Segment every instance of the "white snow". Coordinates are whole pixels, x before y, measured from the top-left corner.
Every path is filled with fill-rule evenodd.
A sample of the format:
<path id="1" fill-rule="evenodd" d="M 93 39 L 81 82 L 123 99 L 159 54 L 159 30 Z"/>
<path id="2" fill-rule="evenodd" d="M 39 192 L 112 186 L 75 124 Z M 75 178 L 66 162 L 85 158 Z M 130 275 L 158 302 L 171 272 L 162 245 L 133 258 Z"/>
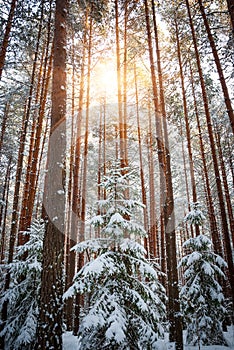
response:
<path id="1" fill-rule="evenodd" d="M 196 251 L 192 252 L 189 256 L 189 258 L 187 264 L 190 265 L 194 264 L 195 261 L 200 260 L 202 256 L 199 252 Z"/>
<path id="2" fill-rule="evenodd" d="M 208 346 L 201 346 L 201 350 L 234 350 L 234 326 L 230 326 L 229 328 L 228 326 L 228 332 L 224 333 L 229 345 L 228 347 L 218 345 Z M 75 336 L 70 332 L 67 332 L 63 334 L 63 350 L 78 350 L 78 338 Z M 165 340 L 166 341 L 160 340 L 157 342 L 158 348 L 158 350 L 174 350 L 174 344 L 169 342 L 168 340 L 168 336 L 166 333 Z M 185 350 L 198 350 L 198 346 L 194 346 L 186 345 L 184 340 L 184 349 Z M 184 332 L 184 339 L 185 339 L 186 332 Z"/>

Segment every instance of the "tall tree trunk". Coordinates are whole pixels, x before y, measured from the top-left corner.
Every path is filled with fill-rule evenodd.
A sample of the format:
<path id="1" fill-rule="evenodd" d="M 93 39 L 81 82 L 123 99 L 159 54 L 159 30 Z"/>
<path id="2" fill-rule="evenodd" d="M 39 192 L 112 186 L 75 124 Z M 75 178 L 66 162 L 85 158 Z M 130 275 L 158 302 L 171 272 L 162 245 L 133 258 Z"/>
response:
<path id="1" fill-rule="evenodd" d="M 31 129 L 30 139 L 29 152 L 28 150 L 27 166 L 26 173 L 24 183 L 23 193 L 21 207 L 20 217 L 19 222 L 18 245 L 21 245 L 25 243 L 28 238 L 23 233 L 29 226 L 25 225 L 26 218 L 28 206 L 28 202 L 30 194 L 30 178 L 32 169 L 33 155 L 33 151 L 35 144 L 35 140 L 36 120 L 36 116 L 33 116 L 33 121 Z M 39 99 L 39 95 L 41 87 L 42 61 L 43 63 L 44 57 L 44 51 L 43 53 L 40 61 L 40 67 L 37 80 L 37 84 L 35 100 L 35 105 L 38 105 Z"/>
<path id="2" fill-rule="evenodd" d="M 127 159 L 125 149 L 126 142 L 125 137 L 125 129 L 123 113 L 122 92 L 122 85 L 121 68 L 120 51 L 119 24 L 119 11 L 118 0 L 115 0 L 115 21 L 116 47 L 116 51 L 117 77 L 118 99 L 118 105 L 119 127 L 119 154 L 121 163 L 121 167 L 124 168 L 127 166 Z"/>
<path id="3" fill-rule="evenodd" d="M 144 219 L 144 227 L 146 232 L 148 232 L 149 225 L 148 222 L 148 215 L 147 202 L 146 191 L 145 180 L 143 164 L 142 147 L 142 143 L 141 128 L 140 124 L 139 107 L 138 87 L 137 76 L 136 68 L 136 64 L 134 61 L 134 77 L 135 89 L 136 107 L 137 127 L 138 140 L 139 154 L 139 167 L 141 183 L 142 201 L 144 205 L 143 213 Z M 146 257 L 149 258 L 149 249 L 148 238 L 144 238 L 144 247 L 146 251 Z"/>
<path id="4" fill-rule="evenodd" d="M 6 127 L 7 120 L 9 112 L 10 106 L 10 102 L 7 102 L 4 109 L 4 112 L 1 125 L 1 129 L 0 144 L 0 154 L 1 156 L 2 149 L 4 138 Z"/>
<path id="5" fill-rule="evenodd" d="M 6 242 L 6 219 L 8 211 L 9 196 L 10 180 L 11 168 L 12 158 L 9 158 L 5 176 L 4 183 L 3 191 L 3 195 L 1 199 L 0 214 L 0 226 L 1 230 L 0 257 L 0 265 L 4 262 L 6 250 L 5 244 Z"/>
<path id="6" fill-rule="evenodd" d="M 26 105 L 25 108 L 22 124 L 18 154 L 17 166 L 16 171 L 14 188 L 13 203 L 12 209 L 11 224 L 11 228 L 9 240 L 8 256 L 7 261 L 8 264 L 12 263 L 13 259 L 14 250 L 17 231 L 18 225 L 18 211 L 20 191 L 20 186 L 22 174 L 23 163 L 25 144 L 27 130 L 28 122 L 26 114 Z M 0 330 L 4 328 L 4 324 L 7 319 L 8 300 L 3 302 L 2 313 L 2 323 L 0 327 Z M 4 290 L 9 289 L 10 283 L 10 273 L 8 270 L 5 276 Z M 4 337 L 0 337 L 0 348 L 4 348 Z"/>
<path id="7" fill-rule="evenodd" d="M 201 126 L 199 114 L 197 102 L 195 94 L 194 78 L 191 66 L 190 65 L 191 84 L 193 100 L 194 105 L 194 109 L 196 120 L 198 132 L 200 151 L 201 156 L 202 160 L 203 170 L 205 183 L 207 199 L 208 206 L 208 210 L 210 221 L 209 219 L 210 226 L 210 230 L 215 252 L 220 255 L 223 256 L 222 247 L 222 245 L 220 241 L 217 223 L 215 211 L 214 204 L 212 196 L 210 181 L 208 173 L 208 168 L 206 159 L 206 155 L 203 138 L 202 137 L 202 128 Z"/>
<path id="8" fill-rule="evenodd" d="M 225 197 L 226 201 L 228 214 L 229 220 L 229 224 L 231 232 L 233 247 L 234 245 L 234 220 L 232 206 L 231 199 L 229 191 L 227 176 L 225 166 L 223 155 L 222 147 L 221 143 L 220 130 L 219 132 L 218 127 L 217 125 L 215 132 L 217 147 L 218 147 L 219 157 L 222 175 L 224 190 Z"/>
<path id="9" fill-rule="evenodd" d="M 65 255 L 65 291 L 72 285 L 73 279 L 75 272 L 75 263 L 76 253 L 70 249 L 76 244 L 76 240 L 72 239 L 71 230 L 72 218 L 73 214 L 72 209 L 73 187 L 73 169 L 75 154 L 74 155 L 75 147 L 74 149 L 75 131 L 76 120 L 75 115 L 75 88 L 76 84 L 75 75 L 75 46 L 74 34 L 73 32 L 72 43 L 72 76 L 71 99 L 71 125 L 70 150 L 69 173 L 67 193 L 67 201 L 66 208 L 67 206 L 66 219 L 66 232 Z M 69 298 L 65 301 L 64 316 L 64 320 L 68 331 L 72 331 L 73 326 L 74 312 L 74 298 Z"/>
<path id="10" fill-rule="evenodd" d="M 49 58 L 49 51 L 51 31 L 50 29 L 51 25 L 51 11 L 50 13 L 48 23 L 46 47 L 45 51 L 45 55 L 42 55 L 41 62 L 41 66 L 40 71 L 38 77 L 38 87 L 35 100 L 36 105 L 39 101 L 39 108 L 38 115 L 35 117 L 31 134 L 31 142 L 30 146 L 27 170 L 25 185 L 19 225 L 19 235 L 18 240 L 19 244 L 23 244 L 30 238 L 21 233 L 26 230 L 31 224 L 36 194 L 37 186 L 37 177 L 39 169 L 38 170 L 40 156 L 41 142 L 45 112 L 49 83 L 51 77 L 52 63 L 52 53 Z"/>
<path id="11" fill-rule="evenodd" d="M 73 172 L 73 187 L 72 206 L 73 216 L 71 224 L 71 236 L 73 240 L 77 241 L 78 228 L 80 221 L 80 192 L 79 188 L 80 184 L 80 169 L 81 147 L 81 131 L 82 119 L 84 100 L 84 89 L 85 69 L 86 53 L 87 45 L 87 41 L 88 11 L 86 11 L 84 22 L 83 46 L 81 68 L 80 74 L 79 93 L 79 102 L 78 107 L 77 126 L 76 135 L 75 154 Z"/>
<path id="12" fill-rule="evenodd" d="M 191 143 L 191 137 L 189 121 L 188 114 L 187 104 L 185 90 L 184 77 L 182 65 L 181 52 L 178 29 L 177 18 L 175 18 L 176 41 L 177 45 L 177 54 L 179 63 L 180 71 L 180 76 L 182 93 L 183 101 L 184 116 L 186 129 L 187 147 L 188 151 L 189 161 L 190 177 L 191 181 L 192 193 L 193 203 L 196 203 L 197 201 L 196 180 L 195 182 L 194 166 L 193 155 Z M 195 225 L 196 236 L 200 235 L 199 225 Z"/>
<path id="13" fill-rule="evenodd" d="M 188 180 L 187 167 L 186 168 L 187 163 L 185 154 L 185 150 L 183 137 L 182 124 L 181 125 L 181 139 L 182 137 L 181 144 L 183 161 L 183 165 L 185 180 L 186 194 L 188 206 L 189 211 L 191 209 L 190 202 L 190 197 Z M 184 239 L 182 243 L 185 241 L 190 238 L 188 231 L 188 225 L 189 224 L 185 223 L 185 229 L 186 233 L 183 236 Z M 192 224 L 190 228 L 191 232 L 191 237 L 194 237 L 193 227 Z M 186 216 L 186 213 L 185 214 Z"/>
<path id="14" fill-rule="evenodd" d="M 156 217 L 156 212 L 155 189 L 155 171 L 153 155 L 153 143 L 152 130 L 153 130 L 151 117 L 150 106 L 150 102 L 148 105 L 148 121 L 149 119 L 148 126 L 147 144 L 148 152 L 148 158 L 149 180 L 149 253 L 151 259 L 160 258 L 159 254 L 158 239 L 158 227 Z"/>
<path id="15" fill-rule="evenodd" d="M 15 11 L 17 1 L 16 0 L 12 0 L 10 10 L 8 17 L 5 31 L 3 39 L 1 46 L 0 53 L 0 81 L 1 79 L 3 70 L 5 62 L 6 52 L 7 54 L 7 49 L 9 41 L 11 29 Z"/>
<path id="16" fill-rule="evenodd" d="M 207 34 L 214 58 L 222 89 L 224 98 L 224 103 L 225 101 L 227 111 L 232 129 L 232 130 L 234 134 L 234 115 L 232 106 L 231 102 L 227 85 L 225 80 L 223 71 L 218 53 L 215 43 L 205 11 L 202 1 L 203 0 L 198 0 L 199 5 L 201 14 L 202 15 Z M 234 6 L 233 4 L 231 5 L 230 3 L 230 10 L 232 7 L 233 14 L 234 16 L 234 9 L 233 11 Z"/>
<path id="17" fill-rule="evenodd" d="M 127 58 L 128 60 L 127 49 L 127 37 L 128 17 L 128 7 L 129 1 L 125 1 L 124 4 L 124 47 L 123 68 L 123 124 L 124 144 L 124 158 L 125 156 L 124 162 L 125 166 L 128 166 L 128 154 L 127 135 L 127 69 L 128 63 Z M 128 193 L 127 196 L 129 196 Z"/>
<path id="18" fill-rule="evenodd" d="M 176 248 L 175 226 L 174 207 L 174 203 L 172 183 L 169 146 L 166 115 L 164 99 L 164 92 L 162 78 L 161 63 L 157 32 L 155 31 L 156 48 L 158 65 L 161 109 L 164 134 L 164 139 L 160 139 L 164 141 L 165 149 L 164 158 L 159 160 L 159 164 L 165 164 L 165 166 L 163 165 L 165 181 L 166 183 L 166 197 L 164 205 L 164 221 L 166 245 L 167 259 L 168 285 L 168 314 L 170 325 L 169 334 L 170 332 L 170 341 L 174 341 L 177 350 L 183 349 L 182 328 L 182 322 L 180 316 L 179 292 L 178 287 L 178 276 L 177 269 Z M 157 90 L 152 47 L 152 40 L 150 26 L 149 12 L 147 0 L 144 0 L 148 42 L 150 61 L 151 74 L 153 89 L 153 97 L 155 110 L 155 114 L 158 115 L 159 111 L 159 107 L 157 99 Z M 159 134 L 161 130 L 160 120 L 156 119 L 156 127 L 158 152 L 162 150 L 162 146 L 159 141 Z M 154 18 L 154 22 L 156 19 L 154 8 L 154 4 L 152 1 L 152 6 Z"/>
<path id="19" fill-rule="evenodd" d="M 80 215 L 81 223 L 79 228 L 78 237 L 78 241 L 81 242 L 85 240 L 85 230 L 86 208 L 86 203 L 87 181 L 87 175 L 88 153 L 88 145 L 89 123 L 89 115 L 90 93 L 90 81 L 91 59 L 92 37 L 92 16 L 91 14 L 89 25 L 89 41 L 88 46 L 87 79 L 86 102 L 85 132 L 84 146 L 83 161 L 83 175 L 82 180 L 81 203 L 81 211 Z M 80 317 L 82 308 L 84 307 L 84 298 L 81 294 L 77 294 L 76 301 L 76 313 L 75 318 Z M 84 253 L 80 253 L 78 259 L 78 264 L 77 271 L 81 270 L 84 265 Z M 76 321 L 76 325 L 77 325 L 74 329 L 73 333 L 76 335 L 79 329 L 79 322 Z"/>
<path id="20" fill-rule="evenodd" d="M 209 109 L 208 99 L 203 75 L 197 43 L 196 36 L 192 19 L 188 0 L 186 0 L 186 3 L 192 35 L 196 58 L 199 76 L 205 113 L 210 144 L 215 176 L 217 191 L 218 195 L 221 218 L 222 228 L 224 237 L 224 241 L 227 259 L 228 267 L 228 275 L 229 281 L 231 288 L 232 300 L 234 306 L 234 268 L 233 264 L 231 244 L 230 239 L 227 219 L 224 199 L 223 192 L 219 170 L 215 147 L 214 137 L 213 133 L 212 122 Z"/>
<path id="21" fill-rule="evenodd" d="M 46 227 L 43 250 L 42 279 L 39 312 L 39 319 L 37 333 L 37 349 L 53 349 L 62 350 L 63 305 L 62 301 L 64 278 L 63 272 L 64 250 L 64 220 L 65 206 L 64 183 L 64 172 L 66 144 L 66 76 L 66 29 L 67 23 L 68 1 L 64 0 L 56 0 L 54 41 L 53 45 L 54 49 L 53 70 L 52 93 L 51 130 L 49 142 L 47 172 L 45 182 L 43 208 L 46 221 Z"/>
<path id="22" fill-rule="evenodd" d="M 89 12 L 90 11 L 86 10 L 84 22 L 84 30 L 83 47 L 81 68 L 80 77 L 79 105 L 78 106 L 77 129 L 76 135 L 75 156 L 74 170 L 73 191 L 73 201 L 72 208 L 74 215 L 74 217 L 72 221 L 71 234 L 72 239 L 76 240 L 76 242 L 79 242 L 79 237 L 81 218 L 81 200 L 82 202 L 81 193 L 81 176 L 82 172 L 81 165 L 81 128 L 83 111 L 84 99 L 84 91 L 85 71 L 86 57 L 86 53 L 88 42 L 87 43 L 88 31 L 88 18 Z M 77 336 L 80 324 L 80 307 L 81 299 L 79 295 L 75 296 L 74 315 L 73 334 Z M 76 256 L 71 255 L 72 259 Z"/>

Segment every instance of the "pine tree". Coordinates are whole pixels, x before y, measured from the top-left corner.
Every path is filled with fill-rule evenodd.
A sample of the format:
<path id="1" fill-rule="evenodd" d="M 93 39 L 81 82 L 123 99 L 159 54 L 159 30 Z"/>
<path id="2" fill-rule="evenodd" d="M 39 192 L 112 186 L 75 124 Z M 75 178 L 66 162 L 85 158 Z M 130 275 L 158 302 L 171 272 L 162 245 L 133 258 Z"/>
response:
<path id="1" fill-rule="evenodd" d="M 42 250 L 44 231 L 44 222 L 35 220 L 32 224 L 29 230 L 24 232 L 23 234 L 30 238 L 28 242 L 21 246 L 18 246 L 14 260 L 8 265 L 11 275 L 11 283 L 9 289 L 2 294 L 0 305 L 2 305 L 6 300 L 8 303 L 8 318 L 0 335 L 5 337 L 5 348 L 9 350 L 26 349 L 24 350 L 31 349 L 35 340 L 38 312 L 38 304 L 40 285 L 42 257 Z M 3 270 L 5 267 L 3 264 L 2 266 Z"/>
<path id="2" fill-rule="evenodd" d="M 217 278 L 224 278 L 225 276 L 222 269 L 227 267 L 226 262 L 218 255 L 212 251 L 212 242 L 206 235 L 200 235 L 194 238 L 191 238 L 184 243 L 183 247 L 191 252 L 181 259 L 179 267 L 185 267 L 184 277 L 185 283 L 181 290 L 180 295 L 182 302 L 183 313 L 187 324 L 187 343 L 191 345 L 227 345 L 222 330 L 222 321 L 225 317 L 226 311 L 224 307 L 224 296 L 222 292 L 222 288 Z"/>
<path id="3" fill-rule="evenodd" d="M 78 243 L 73 249 L 79 254 L 86 252 L 89 260 L 75 276 L 73 284 L 64 295 L 65 299 L 78 293 L 86 295 L 86 301 L 89 305 L 80 327 L 78 335 L 79 343 L 78 349 L 141 349 L 145 348 L 156 349 L 157 340 L 163 333 L 162 321 L 165 314 L 165 290 L 158 280 L 158 274 L 154 268 L 150 266 L 145 257 L 146 252 L 143 246 L 134 240 L 126 237 L 126 231 L 129 235 L 138 234 L 143 235 L 145 232 L 142 226 L 134 220 L 134 209 L 141 204 L 134 200 L 124 199 L 124 193 L 130 185 L 130 181 L 133 177 L 133 173 L 126 168 L 124 172 L 120 165 L 114 167 L 101 185 L 106 189 L 107 198 L 98 202 L 100 214 L 91 219 L 91 224 L 100 227 L 100 232 L 104 237 Z"/>

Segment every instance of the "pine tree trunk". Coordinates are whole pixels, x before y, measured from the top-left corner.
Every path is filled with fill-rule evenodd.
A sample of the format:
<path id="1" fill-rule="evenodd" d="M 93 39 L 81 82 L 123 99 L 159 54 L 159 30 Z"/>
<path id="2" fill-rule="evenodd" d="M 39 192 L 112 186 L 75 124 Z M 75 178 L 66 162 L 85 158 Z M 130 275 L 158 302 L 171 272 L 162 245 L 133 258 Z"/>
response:
<path id="1" fill-rule="evenodd" d="M 89 115 L 90 93 L 90 81 L 91 59 L 92 37 L 92 16 L 90 16 L 89 31 L 88 55 L 87 69 L 87 81 L 86 102 L 86 106 L 85 129 L 84 150 L 83 157 L 84 161 L 83 162 L 82 190 L 81 193 L 81 223 L 79 229 L 78 237 L 78 241 L 81 242 L 85 240 L 85 231 L 86 209 L 86 204 L 87 182 L 88 146 L 89 122 Z M 80 318 L 81 311 L 84 306 L 84 298 L 81 294 L 77 294 L 76 299 L 76 312 L 75 317 Z M 78 266 L 77 271 L 81 270 L 84 265 L 84 253 L 80 253 L 78 259 Z M 73 330 L 74 335 L 77 335 L 79 330 L 79 322 L 75 321 L 75 326 Z"/>
<path id="2" fill-rule="evenodd" d="M 45 57 L 43 54 L 41 60 L 41 66 L 40 71 L 38 77 L 38 86 L 35 101 L 37 105 L 39 101 L 39 106 L 38 116 L 35 116 L 33 125 L 31 133 L 31 142 L 29 152 L 28 162 L 25 185 L 24 186 L 24 192 L 19 225 L 19 233 L 18 242 L 20 245 L 26 243 L 28 237 L 21 234 L 30 227 L 32 219 L 37 187 L 37 180 L 39 169 L 39 161 L 40 157 L 41 141 L 43 129 L 43 125 L 45 114 L 46 102 L 48 93 L 48 89 L 51 75 L 52 63 L 52 53 L 49 59 L 49 49 L 50 39 L 51 13 L 48 22 L 48 28 L 47 37 Z M 41 26 L 43 19 L 43 12 L 42 10 Z"/>
<path id="3" fill-rule="evenodd" d="M 125 131 L 126 127 L 124 124 L 123 108 L 122 97 L 122 83 L 121 70 L 120 51 L 119 26 L 119 13 L 118 0 L 115 0 L 115 18 L 116 50 L 116 54 L 117 74 L 118 96 L 118 106 L 119 128 L 119 155 L 121 163 L 121 167 L 123 168 L 127 166 L 127 161 L 126 148 Z"/>
<path id="4" fill-rule="evenodd" d="M 0 81 L 1 79 L 3 70 L 5 62 L 6 52 L 7 54 L 7 49 L 9 41 L 11 29 L 15 11 L 17 1 L 16 0 L 12 0 L 10 10 L 8 17 L 5 31 L 3 39 L 1 46 L 0 53 Z"/>
<path id="5" fill-rule="evenodd" d="M 158 152 L 162 151 L 162 145 L 160 144 L 163 140 L 164 144 L 165 153 L 163 153 L 164 157 L 159 159 L 159 164 L 163 164 L 164 175 L 166 186 L 166 196 L 164 206 L 164 222 L 167 259 L 168 285 L 168 315 L 170 326 L 169 332 L 170 341 L 174 341 L 176 346 L 176 350 L 183 349 L 182 328 L 182 321 L 179 315 L 180 311 L 179 297 L 177 264 L 176 253 L 175 225 L 174 204 L 170 158 L 166 115 L 164 99 L 164 93 L 162 75 L 160 53 L 156 28 L 154 27 L 155 31 L 156 49 L 157 54 L 158 70 L 160 93 L 160 103 L 164 133 L 164 138 L 159 141 L 161 127 L 159 118 L 156 118 L 156 127 Z M 152 48 L 152 41 L 150 27 L 149 12 L 147 0 L 144 0 L 148 42 L 150 59 L 151 76 L 153 87 L 153 96 L 155 111 L 155 115 L 157 116 L 159 112 L 159 106 L 156 98 L 157 94 L 156 79 L 155 80 L 154 64 Z M 152 7 L 155 23 L 156 19 L 154 9 L 154 4 L 152 1 Z"/>
<path id="6" fill-rule="evenodd" d="M 87 10 L 85 14 L 84 25 L 84 29 L 83 48 L 80 78 L 79 107 L 78 105 L 77 133 L 76 135 L 75 158 L 74 170 L 73 191 L 73 203 L 72 208 L 74 217 L 72 221 L 71 234 L 72 239 L 76 240 L 76 242 L 80 242 L 81 236 L 80 238 L 81 230 L 80 228 L 81 224 L 81 210 L 82 202 L 81 187 L 82 181 L 81 176 L 82 172 L 80 159 L 81 157 L 81 129 L 82 119 L 84 100 L 84 83 L 85 75 L 86 53 L 88 42 L 87 38 L 88 36 L 88 19 L 89 11 Z M 80 315 L 82 299 L 78 294 L 75 299 L 74 311 L 74 315 L 73 334 L 77 335 L 79 329 L 80 323 Z M 77 268 L 79 271 L 79 266 L 83 266 L 83 255 L 81 254 L 78 259 L 78 264 Z M 75 257 L 72 253 L 71 257 L 74 259 Z"/>
<path id="7" fill-rule="evenodd" d="M 73 171 L 74 159 L 75 155 L 74 153 L 75 127 L 76 123 L 75 112 L 75 88 L 76 84 L 75 75 L 75 46 L 74 33 L 72 33 L 73 37 L 72 38 L 72 76 L 71 99 L 71 127 L 70 150 L 69 173 L 67 195 L 67 201 L 66 205 L 67 209 L 66 216 L 66 232 L 65 255 L 65 291 L 72 285 L 73 279 L 75 272 L 75 261 L 76 253 L 70 250 L 76 243 L 71 236 L 71 228 L 73 212 L 72 213 L 73 183 Z M 68 331 L 72 331 L 73 326 L 74 312 L 74 298 L 70 298 L 65 301 L 64 314 L 64 321 L 66 325 Z"/>
<path id="8" fill-rule="evenodd" d="M 218 147 L 219 157 L 222 175 L 224 190 L 225 197 L 226 201 L 228 214 L 229 220 L 229 224 L 231 232 L 232 241 L 233 247 L 234 245 L 234 220 L 232 206 L 231 199 L 229 191 L 227 176 L 225 166 L 222 149 L 220 137 L 220 133 L 216 128 L 215 132 L 217 147 Z"/>
<path id="9" fill-rule="evenodd" d="M 67 21 L 68 1 L 61 0 L 57 0 L 55 12 L 54 52 L 53 67 L 52 96 L 51 129 L 48 152 L 47 171 L 45 182 L 43 207 L 43 211 L 46 222 L 46 229 L 43 248 L 42 280 L 39 310 L 39 319 L 37 333 L 37 348 L 45 350 L 50 349 L 62 350 L 63 305 L 62 299 L 64 280 L 63 268 L 64 254 L 64 227 L 65 202 L 64 187 L 64 163 L 66 147 L 66 89 L 66 31 Z"/>
<path id="10" fill-rule="evenodd" d="M 193 155 L 191 143 L 191 137 L 189 121 L 188 114 L 186 97 L 185 90 L 184 77 L 182 65 L 181 53 L 178 28 L 177 21 L 175 17 L 176 42 L 177 44 L 177 53 L 179 64 L 180 70 L 181 90 L 182 88 L 183 104 L 184 114 L 186 130 L 187 145 L 189 160 L 190 177 L 191 181 L 192 193 L 193 203 L 196 203 L 197 201 L 196 180 L 195 182 L 194 166 Z M 199 225 L 195 225 L 196 236 L 200 235 Z"/>
<path id="11" fill-rule="evenodd" d="M 208 168 L 205 153 L 205 149 L 203 140 L 202 135 L 202 130 L 200 122 L 199 114 L 198 109 L 197 102 L 195 94 L 194 79 L 192 69 L 190 66 L 191 83 L 192 89 L 192 93 L 194 104 L 194 109 L 196 120 L 198 131 L 199 143 L 201 156 L 202 160 L 204 177 L 207 196 L 207 204 L 209 215 L 210 229 L 213 245 L 214 243 L 214 249 L 217 254 L 223 256 L 222 247 L 222 245 L 220 241 L 217 223 L 213 199 L 212 197 L 210 181 L 208 173 Z"/>
<path id="12" fill-rule="evenodd" d="M 23 161 L 24 155 L 25 144 L 28 121 L 26 118 L 26 111 L 24 111 L 24 115 L 23 117 L 19 148 L 18 152 L 18 156 L 16 172 L 14 188 L 14 192 L 12 209 L 11 224 L 11 228 L 9 240 L 8 255 L 7 262 L 8 264 L 12 263 L 13 259 L 14 249 L 18 226 L 18 211 L 20 191 L 20 186 L 22 174 Z M 2 321 L 3 321 L 1 325 L 0 330 L 4 328 L 4 324 L 7 319 L 8 300 L 3 303 L 2 312 Z M 10 282 L 10 272 L 7 271 L 5 276 L 4 287 L 4 291 L 9 290 Z M 0 348 L 4 348 L 4 337 L 0 337 Z"/>
<path id="13" fill-rule="evenodd" d="M 79 100 L 77 122 L 76 139 L 75 150 L 75 154 L 73 172 L 73 187 L 72 206 L 73 216 L 71 224 L 71 236 L 73 240 L 77 241 L 78 228 L 80 221 L 80 188 L 79 190 L 80 184 L 80 178 L 81 166 L 80 162 L 81 154 L 81 133 L 82 119 L 84 100 L 84 90 L 85 68 L 86 55 L 87 43 L 87 31 L 88 11 L 86 11 L 84 22 L 84 30 L 82 58 L 80 75 L 79 94 Z"/>
<path id="14" fill-rule="evenodd" d="M 227 85 L 224 76 L 223 71 L 218 53 L 210 27 L 205 11 L 202 1 L 203 0 L 198 0 L 200 11 L 203 18 L 204 23 L 206 30 L 209 42 L 211 47 L 219 78 L 223 92 L 224 100 L 232 129 L 232 130 L 234 134 L 234 115 L 232 106 Z M 234 15 L 234 5 L 229 4 L 230 6 L 230 10 L 232 7 L 233 17 Z"/>
<path id="15" fill-rule="evenodd" d="M 141 128 L 140 124 L 139 107 L 138 86 L 136 68 L 136 64 L 134 61 L 134 75 L 135 89 L 136 107 L 137 127 L 138 138 L 139 158 L 139 167 L 141 183 L 142 201 L 143 205 L 145 206 L 143 210 L 144 220 L 144 228 L 147 233 L 148 233 L 149 226 L 148 221 L 148 215 L 147 202 L 146 191 L 145 180 L 143 164 L 142 147 L 142 143 Z M 149 245 L 148 238 L 144 238 L 144 247 L 146 251 L 146 257 L 149 258 Z"/>
<path id="16" fill-rule="evenodd" d="M 232 298 L 233 306 L 234 304 L 234 269 L 232 257 L 232 252 L 230 239 L 227 219 L 223 194 L 223 192 L 219 170 L 219 168 L 216 154 L 214 138 L 211 118 L 210 114 L 207 94 L 203 75 L 201 65 L 200 58 L 197 45 L 196 36 L 193 24 L 188 0 L 186 0 L 186 3 L 189 19 L 193 40 L 199 76 L 202 93 L 204 107 L 210 144 L 214 170 L 220 210 L 222 227 L 224 239 L 224 244 L 226 252 L 228 267 L 228 276 L 231 288 Z"/>
<path id="17" fill-rule="evenodd" d="M 0 226 L 1 230 L 0 257 L 0 265 L 4 262 L 6 250 L 6 219 L 8 211 L 9 196 L 10 182 L 10 178 L 11 168 L 12 158 L 9 158 L 4 181 L 3 191 L 3 195 L 1 199 L 0 214 Z"/>
<path id="18" fill-rule="evenodd" d="M 152 125 L 150 109 L 150 104 L 148 107 L 148 117 L 149 121 L 147 142 L 148 154 L 149 179 L 149 250 L 150 258 L 153 259 L 157 258 L 158 259 L 160 258 L 159 254 L 158 239 L 158 227 L 156 217 L 156 212 L 155 189 L 155 177 L 154 179 L 155 173 L 153 155 L 153 143 L 152 132 L 153 128 Z"/>
<path id="19" fill-rule="evenodd" d="M 2 152 L 2 149 L 4 138 L 6 127 L 7 120 L 10 107 L 10 103 L 8 102 L 7 102 L 4 109 L 4 113 L 2 119 L 1 129 L 0 144 L 0 156 Z"/>

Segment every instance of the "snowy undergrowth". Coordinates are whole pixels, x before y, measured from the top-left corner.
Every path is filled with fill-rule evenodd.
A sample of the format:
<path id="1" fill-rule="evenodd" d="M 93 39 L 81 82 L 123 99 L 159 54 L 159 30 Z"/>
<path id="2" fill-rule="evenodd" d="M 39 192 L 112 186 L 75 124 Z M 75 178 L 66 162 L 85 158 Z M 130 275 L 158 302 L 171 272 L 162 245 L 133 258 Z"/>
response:
<path id="1" fill-rule="evenodd" d="M 201 346 L 200 349 L 203 350 L 234 350 L 234 326 L 230 326 L 229 328 L 228 326 L 228 331 L 224 333 L 225 337 L 227 341 L 228 347 L 226 346 L 215 345 L 209 346 Z M 75 336 L 70 332 L 67 332 L 63 334 L 63 350 L 76 350 L 78 347 L 78 338 Z M 165 341 L 158 344 L 159 346 L 158 350 L 173 350 L 174 347 L 172 343 L 169 343 L 168 338 L 168 334 L 165 334 Z M 186 334 L 186 332 L 184 332 L 184 350 L 199 350 L 198 346 L 194 346 L 188 345 L 185 344 Z"/>

